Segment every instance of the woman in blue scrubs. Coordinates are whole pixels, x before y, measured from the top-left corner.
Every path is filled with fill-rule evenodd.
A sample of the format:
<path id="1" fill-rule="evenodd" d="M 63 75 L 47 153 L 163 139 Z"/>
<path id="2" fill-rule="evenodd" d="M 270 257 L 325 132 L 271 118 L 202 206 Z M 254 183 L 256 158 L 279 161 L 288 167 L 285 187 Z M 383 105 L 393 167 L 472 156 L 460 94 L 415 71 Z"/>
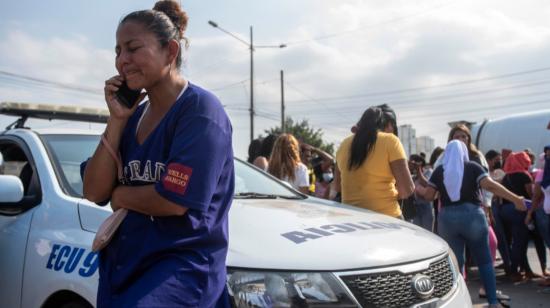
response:
<path id="1" fill-rule="evenodd" d="M 158 1 L 152 10 L 136 11 L 124 17 L 119 24 L 116 34 L 116 68 L 119 74 L 105 81 L 105 97 L 110 113 L 103 139 L 90 159 L 82 165 L 84 196 L 91 201 L 103 204 L 110 200 L 113 210 L 127 209 L 128 213 L 109 244 L 100 251 L 100 273 L 97 307 L 222 307 L 228 304 L 225 265 L 228 241 L 228 211 L 233 197 L 234 179 L 231 124 L 220 102 L 214 95 L 183 78 L 180 74 L 182 43 L 188 20 L 187 15 L 176 1 Z M 115 94 L 124 81 L 130 89 L 144 89 L 148 98 L 144 103 L 128 108 L 123 106 Z M 111 153 L 120 153 L 122 178 L 117 175 L 117 157 Z"/>

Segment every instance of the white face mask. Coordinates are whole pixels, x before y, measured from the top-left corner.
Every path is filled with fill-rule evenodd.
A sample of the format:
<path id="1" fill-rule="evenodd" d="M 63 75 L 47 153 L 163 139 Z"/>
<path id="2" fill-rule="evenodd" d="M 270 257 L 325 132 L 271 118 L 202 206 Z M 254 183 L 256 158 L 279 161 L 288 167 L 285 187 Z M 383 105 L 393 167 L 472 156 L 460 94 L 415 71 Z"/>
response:
<path id="1" fill-rule="evenodd" d="M 323 173 L 323 181 L 328 183 L 332 181 L 333 179 L 333 173 Z"/>

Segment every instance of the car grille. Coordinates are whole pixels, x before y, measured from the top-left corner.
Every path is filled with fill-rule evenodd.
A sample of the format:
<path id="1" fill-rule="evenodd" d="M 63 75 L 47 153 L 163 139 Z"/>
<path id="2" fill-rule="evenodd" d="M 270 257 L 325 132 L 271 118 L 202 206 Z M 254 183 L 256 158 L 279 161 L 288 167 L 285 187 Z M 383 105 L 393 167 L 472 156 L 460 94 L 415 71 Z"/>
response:
<path id="1" fill-rule="evenodd" d="M 376 307 L 406 307 L 435 298 L 441 298 L 451 291 L 454 281 L 452 268 L 448 256 L 430 264 L 429 268 L 422 271 L 404 274 L 400 272 L 393 271 L 389 272 L 380 272 L 365 274 L 339 276 L 344 282 L 353 294 L 358 302 L 365 308 Z M 414 294 L 411 282 L 415 274 L 422 274 L 431 278 L 435 287 L 433 294 L 428 298 L 421 299 Z"/>

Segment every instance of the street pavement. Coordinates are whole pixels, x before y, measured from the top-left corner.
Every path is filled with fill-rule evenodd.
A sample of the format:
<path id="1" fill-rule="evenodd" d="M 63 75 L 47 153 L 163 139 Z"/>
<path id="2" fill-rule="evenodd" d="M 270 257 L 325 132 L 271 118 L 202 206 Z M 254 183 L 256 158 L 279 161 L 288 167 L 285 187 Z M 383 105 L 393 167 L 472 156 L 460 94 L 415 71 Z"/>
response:
<path id="1" fill-rule="evenodd" d="M 510 302 L 512 308 L 527 308 L 550 307 L 550 287 L 542 287 L 538 286 L 539 279 L 530 280 L 518 283 L 511 283 L 504 275 L 504 271 L 496 269 L 497 281 L 497 289 L 510 296 L 512 300 Z M 478 293 L 479 287 L 481 283 L 476 269 L 472 268 L 468 273 L 469 277 L 467 280 L 468 288 L 475 308 L 488 307 L 486 300 L 479 298 Z M 540 274 L 541 269 L 534 246 L 529 246 L 528 253 L 529 264 L 535 273 Z M 550 263 L 550 258 L 548 258 L 548 249 L 547 251 L 547 268 Z"/>

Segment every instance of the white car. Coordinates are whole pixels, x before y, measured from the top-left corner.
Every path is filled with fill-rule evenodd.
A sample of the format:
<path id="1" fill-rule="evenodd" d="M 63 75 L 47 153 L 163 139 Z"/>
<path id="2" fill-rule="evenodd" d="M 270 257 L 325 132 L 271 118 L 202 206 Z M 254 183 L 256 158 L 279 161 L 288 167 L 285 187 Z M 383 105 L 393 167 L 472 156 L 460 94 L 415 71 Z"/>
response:
<path id="1" fill-rule="evenodd" d="M 227 262 L 228 272 L 227 282 L 234 307 L 471 307 L 471 300 L 466 286 L 456 267 L 456 261 L 447 244 L 437 236 L 406 222 L 352 207 L 305 196 L 272 177 L 244 162 L 235 160 L 236 191 L 229 218 L 230 244 Z M 80 163 L 92 154 L 99 140 L 99 133 L 69 129 L 35 130 L 23 128 L 26 117 L 55 118 L 103 122 L 106 118 L 105 110 L 4 103 L 0 105 L 0 113 L 22 117 L 12 126 L 0 134 L 0 152 L 3 157 L 3 174 L 0 178 L 0 307 L 90 307 L 95 304 L 98 280 L 98 257 L 91 249 L 92 240 L 99 225 L 111 212 L 110 207 L 101 207 L 82 198 L 82 184 L 79 171 Z"/>

